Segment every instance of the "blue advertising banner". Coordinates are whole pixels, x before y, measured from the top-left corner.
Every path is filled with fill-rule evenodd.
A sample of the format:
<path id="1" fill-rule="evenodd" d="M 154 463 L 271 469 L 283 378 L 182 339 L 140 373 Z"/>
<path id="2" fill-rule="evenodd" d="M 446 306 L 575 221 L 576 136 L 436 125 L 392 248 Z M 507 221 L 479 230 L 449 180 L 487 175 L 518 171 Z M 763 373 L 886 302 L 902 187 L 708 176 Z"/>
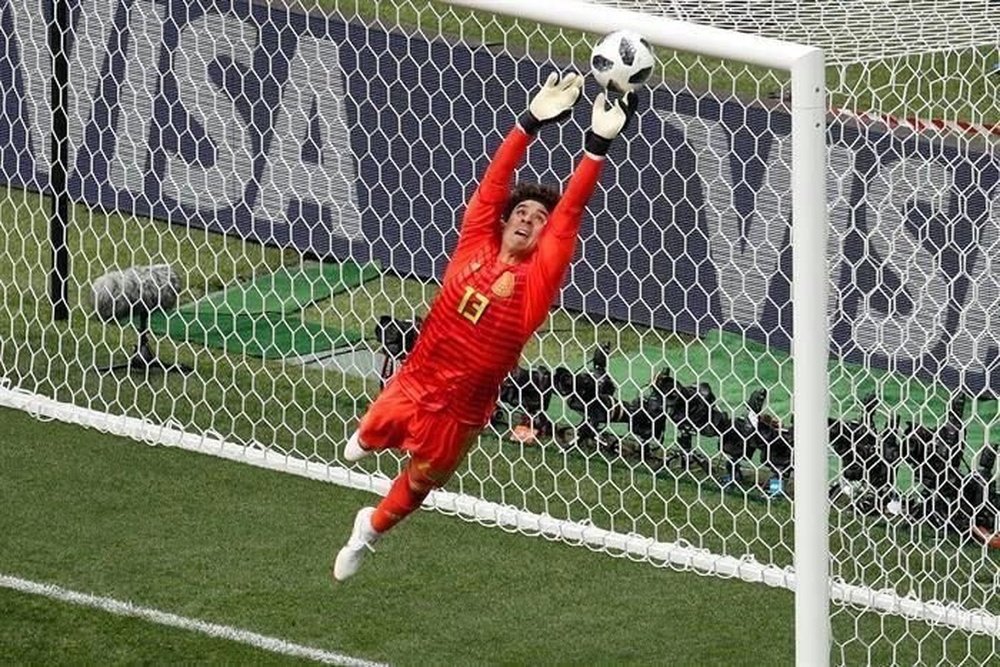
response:
<path id="1" fill-rule="evenodd" d="M 441 275 L 462 209 L 489 157 L 551 65 L 496 51 L 235 0 L 72 0 L 69 121 L 72 196 L 87 203 L 230 234 L 323 257 L 377 259 L 394 272 L 428 278 Z M 564 306 L 591 314 L 698 334 L 717 328 L 740 331 L 773 346 L 788 347 L 792 330 L 790 295 L 790 119 L 785 112 L 661 88 L 655 89 L 627 139 L 614 145 L 584 227 L 582 248 L 562 297 Z M 994 153 L 963 150 L 926 136 L 899 137 L 832 121 L 828 130 L 831 294 L 828 303 L 835 355 L 879 367 L 935 377 L 952 386 L 999 391 L 998 346 L 1000 339 L 1000 162 Z M 0 14 L 0 182 L 44 191 L 47 181 L 50 76 L 45 15 L 26 0 L 3 0 Z M 584 99 L 571 122 L 541 131 L 519 177 L 563 183 L 580 153 L 589 111 Z"/>

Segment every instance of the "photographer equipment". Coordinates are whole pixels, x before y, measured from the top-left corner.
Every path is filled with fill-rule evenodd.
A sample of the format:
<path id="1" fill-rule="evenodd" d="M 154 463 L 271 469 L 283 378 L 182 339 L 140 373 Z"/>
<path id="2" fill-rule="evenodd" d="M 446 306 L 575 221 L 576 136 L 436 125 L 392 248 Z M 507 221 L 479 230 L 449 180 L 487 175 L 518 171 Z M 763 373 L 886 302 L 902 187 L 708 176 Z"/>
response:
<path id="1" fill-rule="evenodd" d="M 132 267 L 119 271 L 110 272 L 96 279 L 92 286 L 92 301 L 98 318 L 104 321 L 131 322 L 138 332 L 138 342 L 136 351 L 128 361 L 102 369 L 106 372 L 144 370 L 191 372 L 193 368 L 180 364 L 167 364 L 157 359 L 149 343 L 149 314 L 158 311 L 169 311 L 176 307 L 180 288 L 180 278 L 170 265 L 154 265 Z"/>
<path id="2" fill-rule="evenodd" d="M 607 371 L 608 353 L 611 345 L 606 343 L 596 348 L 591 359 L 591 370 L 575 373 L 564 367 L 556 368 L 553 374 L 553 386 L 556 392 L 565 398 L 567 406 L 582 415 L 582 421 L 577 427 L 565 426 L 556 429 L 556 439 L 559 445 L 565 448 L 575 445 L 585 449 L 595 448 L 604 451 L 617 450 L 617 444 L 602 438 L 602 433 L 610 422 L 610 418 L 615 406 L 615 395 L 618 387 Z"/>
<path id="3" fill-rule="evenodd" d="M 598 418 L 577 428 L 576 433 L 576 442 L 593 447 L 600 451 L 626 459 L 643 462 L 652 469 L 661 467 L 664 463 L 663 458 L 655 449 L 661 446 L 668 422 L 666 407 L 667 392 L 673 389 L 674 383 L 669 371 L 663 371 L 655 377 L 652 385 L 646 393 L 626 402 L 614 402 L 612 396 L 606 393 L 600 410 L 596 411 Z M 610 431 L 609 424 L 625 424 L 629 435 L 620 436 Z M 560 432 L 560 442 L 567 444 L 566 429 Z"/>
<path id="4" fill-rule="evenodd" d="M 946 418 L 936 429 L 908 422 L 903 436 L 901 455 L 913 471 L 916 490 L 905 499 L 901 509 L 908 519 L 918 522 L 925 522 L 936 529 L 954 533 L 963 538 L 973 538 L 991 547 L 1000 548 L 1000 537 L 997 533 L 997 522 L 1000 517 L 1000 497 L 996 485 L 996 447 L 988 444 L 983 446 L 975 466 L 965 459 L 964 420 L 968 396 L 959 392 L 950 401 Z M 995 398 L 981 396 L 979 400 L 995 400 Z"/>
<path id="5" fill-rule="evenodd" d="M 590 372 L 584 371 L 576 374 L 564 367 L 556 368 L 553 375 L 553 385 L 557 393 L 566 398 L 569 407 L 583 416 L 585 422 L 598 426 L 607 425 L 609 412 L 612 407 L 612 400 L 618 387 L 607 372 L 608 353 L 611 345 L 606 343 L 597 347 L 592 355 Z"/>
<path id="6" fill-rule="evenodd" d="M 747 414 L 734 419 L 731 427 L 724 432 L 721 439 L 720 447 L 727 460 L 727 469 L 722 483 L 734 482 L 743 485 L 746 481 L 741 462 L 745 460 L 752 463 L 753 458 L 759 449 L 763 449 L 763 443 L 758 435 L 759 416 L 763 409 L 766 399 L 767 393 L 765 389 L 756 389 L 746 402 Z"/>
<path id="7" fill-rule="evenodd" d="M 904 450 L 905 459 L 913 469 L 920 486 L 920 492 L 907 503 L 906 510 L 909 517 L 916 520 L 926 520 L 933 526 L 954 532 L 963 537 L 972 537 L 995 547 L 1000 547 L 1000 541 L 996 534 L 1000 503 L 995 481 L 996 451 L 993 446 L 984 445 L 975 467 L 967 463 L 964 454 L 966 447 L 964 439 L 964 413 L 968 398 L 960 392 L 950 401 L 947 418 L 935 431 L 919 425 L 908 424 Z"/>
<path id="8" fill-rule="evenodd" d="M 617 386 L 607 371 L 609 345 L 605 344 L 594 350 L 589 370 L 576 373 L 562 367 L 556 369 L 552 376 L 553 389 L 566 399 L 567 406 L 581 414 L 583 420 L 576 426 L 561 426 L 555 429 L 556 443 L 565 448 L 575 446 L 587 451 L 598 451 L 625 458 L 637 459 L 657 467 L 676 465 L 681 472 L 689 472 L 694 466 L 709 475 L 711 468 L 710 459 L 694 447 L 694 436 L 721 438 L 723 450 L 728 457 L 730 477 L 739 480 L 743 477 L 739 462 L 761 452 L 761 463 L 772 471 L 771 486 L 773 494 L 782 491 L 784 478 L 791 473 L 793 440 L 791 429 L 783 427 L 771 416 L 760 414 L 768 393 L 764 389 L 756 390 L 748 402 L 750 410 L 746 417 L 735 420 L 725 411 L 716 407 L 716 397 L 710 384 L 684 385 L 677 381 L 668 367 L 656 374 L 649 388 L 640 396 L 625 402 L 616 401 Z M 661 447 L 669 424 L 676 428 L 676 441 L 663 457 L 654 449 Z M 525 371 L 521 370 L 519 376 L 512 376 L 508 390 L 512 392 L 515 385 L 525 383 Z M 629 435 L 619 436 L 608 428 L 613 424 L 625 424 Z"/>
<path id="9" fill-rule="evenodd" d="M 965 463 L 964 456 L 963 424 L 966 395 L 959 393 L 951 400 L 946 420 L 935 430 L 908 421 L 904 436 L 903 457 L 914 472 L 914 476 L 920 488 L 920 493 L 907 503 L 907 514 L 913 519 L 925 519 L 940 527 L 953 527 L 961 531 L 961 520 L 956 512 L 965 474 L 962 469 Z"/>
<path id="10" fill-rule="evenodd" d="M 635 440 L 635 445 L 631 454 L 648 463 L 657 462 L 662 465 L 662 459 L 658 458 L 652 448 L 662 446 L 668 422 L 667 411 L 667 393 L 674 389 L 675 383 L 668 369 L 660 372 L 655 376 L 652 385 L 646 393 L 630 401 L 619 404 L 610 417 L 611 422 L 624 423 Z M 626 452 L 625 443 L 621 441 L 618 446 L 623 456 Z"/>
<path id="11" fill-rule="evenodd" d="M 719 437 L 731 428 L 732 420 L 729 415 L 715 407 L 716 398 L 709 383 L 699 383 L 697 387 L 682 385 L 673 378 L 669 369 L 664 369 L 658 379 L 658 385 L 663 393 L 663 404 L 667 418 L 674 424 L 677 432 L 676 439 L 676 447 L 669 451 L 663 464 L 668 467 L 673 463 L 677 462 L 681 471 L 689 471 L 693 463 L 707 474 L 710 470 L 710 462 L 704 454 L 694 451 L 693 436 L 698 435 L 713 437 Z"/>
<path id="12" fill-rule="evenodd" d="M 556 390 L 568 396 L 568 404 L 585 415 L 584 422 L 575 429 L 575 444 L 631 459 L 640 460 L 653 467 L 669 466 L 676 463 L 681 471 L 688 472 L 693 464 L 707 474 L 711 466 L 707 457 L 694 449 L 693 438 L 694 434 L 716 438 L 730 427 L 731 419 L 727 414 L 715 407 L 715 395 L 710 385 L 686 386 L 677 382 L 669 369 L 660 370 L 645 393 L 627 402 L 614 401 L 615 384 L 606 374 L 607 348 L 595 352 L 593 363 L 594 374 L 582 374 L 574 376 L 565 370 L 556 372 Z M 661 446 L 669 423 L 674 423 L 677 433 L 676 446 L 662 456 L 653 449 Z M 625 424 L 630 435 L 621 438 L 606 429 L 612 423 Z M 569 445 L 568 429 L 559 429 L 556 439 L 564 446 Z"/>
<path id="13" fill-rule="evenodd" d="M 741 466 L 743 459 L 751 463 L 758 452 L 760 464 L 770 471 L 766 492 L 771 496 L 785 492 L 785 482 L 792 472 L 793 432 L 791 428 L 783 427 L 777 418 L 763 412 L 768 396 L 767 389 L 759 388 L 753 392 L 746 402 L 747 412 L 745 416 L 734 419 L 730 427 L 721 432 L 721 449 L 727 460 L 727 470 L 722 483 L 735 482 L 742 485 L 747 481 Z"/>
<path id="14" fill-rule="evenodd" d="M 380 347 L 380 351 L 384 356 L 382 368 L 380 374 L 380 387 L 384 387 L 385 382 L 392 376 L 397 364 L 401 363 L 412 349 L 416 342 L 423 319 L 418 317 L 413 320 L 399 320 L 387 314 L 379 317 L 375 327 L 375 335 Z"/>
<path id="15" fill-rule="evenodd" d="M 519 366 L 504 380 L 500 390 L 499 402 L 508 407 L 511 414 L 510 422 L 515 439 L 525 443 L 534 443 L 540 438 L 551 436 L 553 427 L 547 412 L 552 397 L 553 383 L 552 372 L 543 367 L 528 369 Z M 505 410 L 499 405 L 491 420 L 496 426 L 504 423 Z"/>
<path id="16" fill-rule="evenodd" d="M 582 415 L 583 419 L 578 426 L 563 426 L 556 429 L 556 442 L 564 448 L 575 446 L 587 451 L 598 451 L 608 455 L 646 463 L 649 467 L 657 468 L 663 465 L 663 459 L 654 451 L 654 447 L 661 446 L 667 423 L 667 392 L 674 389 L 674 382 L 668 370 L 659 374 L 646 394 L 624 403 L 616 400 L 617 385 L 607 372 L 609 344 L 596 348 L 591 361 L 591 371 L 575 374 L 564 368 L 556 369 L 553 380 L 556 391 L 566 398 L 567 405 Z M 630 434 L 621 437 L 610 429 L 611 424 L 625 424 Z"/>
<path id="17" fill-rule="evenodd" d="M 885 429 L 880 432 L 876 427 L 876 413 L 879 403 L 876 393 L 870 393 L 861 400 L 862 416 L 860 420 L 850 421 L 828 419 L 830 445 L 841 461 L 841 477 L 832 483 L 829 492 L 832 501 L 849 491 L 854 506 L 864 513 L 893 513 L 892 504 L 898 504 L 898 494 L 895 487 L 898 465 L 902 458 L 901 446 L 898 436 L 898 416 L 890 416 Z"/>
<path id="18" fill-rule="evenodd" d="M 995 445 L 984 445 L 979 455 L 977 464 L 972 472 L 966 477 L 962 486 L 960 512 L 968 518 L 973 537 L 994 548 L 1000 548 L 1000 537 L 997 533 L 997 522 L 1000 517 L 1000 494 L 997 490 L 996 477 L 996 468 L 997 454 Z"/>
<path id="19" fill-rule="evenodd" d="M 758 429 L 760 436 L 764 443 L 762 451 L 762 462 L 771 470 L 772 475 L 768 482 L 768 494 L 777 495 L 785 490 L 785 483 L 792 473 L 792 456 L 794 440 L 793 430 L 782 426 L 779 420 L 771 415 L 761 415 L 758 420 Z"/>

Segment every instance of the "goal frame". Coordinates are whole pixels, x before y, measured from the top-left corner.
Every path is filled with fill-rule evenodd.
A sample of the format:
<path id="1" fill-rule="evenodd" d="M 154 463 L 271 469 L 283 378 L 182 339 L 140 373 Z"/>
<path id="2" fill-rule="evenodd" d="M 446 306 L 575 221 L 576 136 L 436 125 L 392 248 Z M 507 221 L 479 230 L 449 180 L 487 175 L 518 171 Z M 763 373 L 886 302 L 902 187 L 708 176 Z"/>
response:
<path id="1" fill-rule="evenodd" d="M 425 506 L 514 532 L 540 535 L 606 552 L 713 575 L 793 589 L 796 597 L 796 656 L 799 665 L 827 665 L 830 658 L 830 597 L 864 600 L 868 605 L 896 609 L 903 604 L 896 595 L 873 596 L 872 591 L 830 586 L 827 483 L 827 442 L 829 329 L 825 310 L 827 301 L 826 104 L 824 54 L 821 49 L 571 0 L 442 0 L 448 4 L 601 35 L 615 29 L 635 29 L 657 46 L 789 72 L 791 83 L 793 301 L 794 417 L 796 493 L 793 502 L 795 531 L 794 571 L 744 558 L 715 554 L 682 542 L 668 543 L 637 535 L 615 532 L 584 522 L 564 520 L 475 497 L 438 490 L 432 493 Z M 153 445 L 175 447 L 384 495 L 390 482 L 382 476 L 290 455 L 264 442 L 243 440 L 238 444 L 213 431 L 192 432 L 172 419 L 160 421 L 105 412 L 50 398 L 18 387 L 11 378 L 0 375 L 0 405 L 28 412 L 38 418 L 77 424 Z M 991 618 L 966 615 L 952 622 L 962 626 L 1000 628 Z M 50 193 L 65 194 L 54 171 Z M 65 148 L 61 130 L 54 133 L 57 144 Z M 65 159 L 56 157 L 52 168 L 65 167 Z M 57 304 L 63 288 L 55 279 Z"/>
<path id="2" fill-rule="evenodd" d="M 659 47 L 789 72 L 791 93 L 792 281 L 793 322 L 792 343 L 796 492 L 793 502 L 794 530 L 795 651 L 797 665 L 827 666 L 831 647 L 827 470 L 829 386 L 827 363 L 829 356 L 829 325 L 826 312 L 828 283 L 826 246 L 829 226 L 826 196 L 826 123 L 827 111 L 824 51 L 820 48 L 683 22 L 575 0 L 444 0 L 447 4 L 516 17 L 580 31 L 602 34 L 621 29 L 634 30 Z"/>

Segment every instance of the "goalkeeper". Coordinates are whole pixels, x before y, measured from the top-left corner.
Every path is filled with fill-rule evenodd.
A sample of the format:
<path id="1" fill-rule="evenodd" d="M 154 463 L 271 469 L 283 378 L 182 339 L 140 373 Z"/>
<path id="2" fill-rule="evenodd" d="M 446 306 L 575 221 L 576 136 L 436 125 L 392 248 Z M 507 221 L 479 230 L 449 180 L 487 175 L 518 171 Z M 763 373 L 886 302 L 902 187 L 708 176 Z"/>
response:
<path id="1" fill-rule="evenodd" d="M 378 449 L 397 448 L 409 453 L 409 461 L 378 506 L 359 510 L 349 540 L 335 558 L 333 576 L 341 582 L 356 573 L 366 552 L 388 530 L 415 511 L 433 488 L 442 486 L 449 479 L 494 412 L 501 383 L 519 359 L 524 345 L 546 318 L 574 254 L 583 211 L 594 190 L 607 150 L 635 113 L 637 102 L 634 92 L 610 104 L 603 93 L 596 97 L 583 154 L 562 196 L 552 187 L 531 183 L 511 184 L 513 174 L 540 126 L 566 119 L 582 92 L 583 78 L 573 72 L 561 77 L 552 72 L 500 146 L 466 209 L 456 247 L 449 261 L 440 290 L 424 322 L 413 350 L 368 410 L 345 447 L 344 456 L 351 463 Z"/>

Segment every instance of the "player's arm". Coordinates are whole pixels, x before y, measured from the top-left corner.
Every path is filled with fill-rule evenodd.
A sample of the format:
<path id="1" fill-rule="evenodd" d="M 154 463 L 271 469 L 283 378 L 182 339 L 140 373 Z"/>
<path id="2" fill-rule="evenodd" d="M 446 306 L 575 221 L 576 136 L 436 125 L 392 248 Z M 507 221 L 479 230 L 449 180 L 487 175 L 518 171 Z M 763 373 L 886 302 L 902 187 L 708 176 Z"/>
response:
<path id="1" fill-rule="evenodd" d="M 468 205 L 462 221 L 456 255 L 466 246 L 475 245 L 500 233 L 501 214 L 509 196 L 515 170 L 521 161 L 532 138 L 542 126 L 563 120 L 568 116 L 582 89 L 583 78 L 576 73 L 568 73 L 561 78 L 553 71 L 532 99 L 528 107 L 508 134 L 495 154 Z"/>
<path id="2" fill-rule="evenodd" d="M 637 96 L 633 93 L 609 105 L 603 92 L 595 100 L 592 115 L 592 125 L 586 136 L 584 153 L 541 235 L 528 275 L 527 290 L 526 327 L 532 332 L 543 322 L 562 284 L 567 269 L 574 255 L 584 210 L 597 184 L 605 158 L 613 140 L 627 125 L 637 108 Z"/>
<path id="3" fill-rule="evenodd" d="M 490 238 L 499 232 L 501 214 L 510 190 L 513 173 L 523 157 L 532 138 L 520 125 L 516 125 L 509 132 L 492 158 L 486 171 L 475 192 L 469 202 L 461 223 L 458 244 L 455 250 L 455 254 L 461 253 L 464 248 Z"/>

